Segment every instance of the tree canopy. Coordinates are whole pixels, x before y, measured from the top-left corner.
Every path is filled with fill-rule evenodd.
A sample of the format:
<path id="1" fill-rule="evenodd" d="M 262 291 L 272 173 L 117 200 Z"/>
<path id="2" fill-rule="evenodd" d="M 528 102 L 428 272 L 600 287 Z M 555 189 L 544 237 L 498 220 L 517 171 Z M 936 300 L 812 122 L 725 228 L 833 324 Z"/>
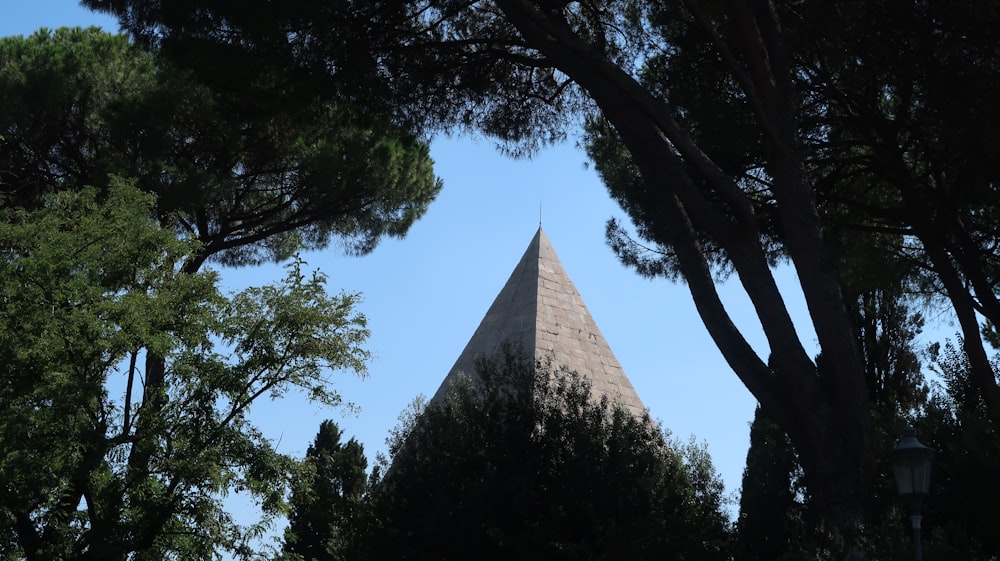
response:
<path id="1" fill-rule="evenodd" d="M 390 455 L 381 480 L 374 483 L 371 493 L 371 524 L 359 555 L 382 559 L 729 559 L 728 522 L 722 508 L 722 485 L 704 449 L 671 440 L 658 425 L 604 399 L 595 403 L 588 382 L 573 373 L 540 363 L 517 349 L 509 348 L 478 363 L 476 383 L 466 378 L 451 388 L 446 398 L 405 419 L 390 442 Z"/>
<path id="2" fill-rule="evenodd" d="M 350 558 L 351 549 L 362 537 L 359 533 L 361 521 L 366 514 L 365 492 L 368 488 L 367 462 L 362 445 L 353 438 L 342 443 L 342 432 L 333 421 L 327 420 L 321 424 L 314 442 L 307 450 L 303 472 L 294 486 L 290 501 L 289 525 L 285 532 L 283 552 L 296 555 L 307 561 L 338 561 Z"/>
<path id="3" fill-rule="evenodd" d="M 961 350 L 961 343 L 948 341 L 935 346 L 931 355 L 934 369 L 940 380 L 916 426 L 922 441 L 936 450 L 932 488 L 926 506 L 927 516 L 936 526 L 928 541 L 927 555 L 941 558 L 961 556 L 970 559 L 991 559 L 1000 555 L 1000 539 L 995 530 L 1000 521 L 1000 515 L 980 498 L 995 495 L 1000 489 L 994 475 L 999 467 L 996 452 L 1000 447 L 998 426 L 985 404 L 984 399 L 970 379 L 973 375 L 971 362 Z M 1000 358 L 995 354 L 990 358 L 994 371 L 1000 375 Z"/>
<path id="4" fill-rule="evenodd" d="M 215 272 L 185 273 L 180 269 L 197 247 L 195 240 L 183 240 L 153 219 L 153 197 L 120 180 L 105 188 L 55 192 L 44 195 L 33 210 L 0 210 L 0 450 L 0 557 L 45 560 L 206 559 L 223 550 L 242 559 L 253 553 L 249 543 L 282 508 L 294 460 L 279 454 L 247 416 L 254 402 L 295 390 L 333 406 L 342 399 L 326 383 L 330 370 L 364 373 L 369 354 L 361 347 L 368 334 L 364 317 L 354 311 L 357 295 L 327 295 L 322 274 L 306 274 L 300 261 L 290 263 L 285 281 L 227 296 L 218 292 Z M 222 499 L 231 492 L 246 492 L 258 500 L 264 517 L 260 525 L 240 526 L 225 508 Z"/>
<path id="5" fill-rule="evenodd" d="M 134 179 L 138 188 L 156 195 L 156 213 L 182 235 L 201 242 L 187 267 L 193 271 L 210 256 L 229 264 L 252 264 L 268 259 L 283 260 L 300 248 L 321 248 L 334 241 L 353 253 L 368 253 L 383 236 L 403 236 L 440 190 L 425 143 L 378 113 L 354 105 L 348 100 L 287 91 L 282 76 L 263 64 L 255 66 L 252 79 L 220 83 L 182 68 L 122 36 L 91 29 L 40 30 L 32 36 L 0 38 L 0 191 L 6 206 L 30 206 L 54 190 L 106 185 L 109 173 Z"/>
<path id="6" fill-rule="evenodd" d="M 497 137 L 517 151 L 560 138 L 568 128 L 586 121 L 584 143 L 609 189 L 629 215 L 638 241 L 626 228 L 610 227 L 610 241 L 626 262 L 648 273 L 677 275 L 685 281 L 706 327 L 735 373 L 789 435 L 825 520 L 845 538 L 843 551 L 858 555 L 858 529 L 865 521 L 864 492 L 874 474 L 874 430 L 865 358 L 860 348 L 844 283 L 851 276 L 879 283 L 889 276 L 942 296 L 960 321 L 972 382 L 993 417 L 1000 417 L 1000 392 L 983 344 L 977 313 L 996 326 L 995 208 L 997 179 L 991 126 L 996 122 L 998 9 L 991 5 L 956 2 L 856 2 L 838 3 L 615 0 L 611 2 L 528 0 L 303 3 L 291 8 L 263 1 L 246 6 L 206 0 L 86 0 L 88 5 L 116 13 L 135 36 L 185 60 L 204 45 L 245 62 L 270 54 L 335 91 L 348 91 L 357 76 L 369 77 L 393 102 L 395 122 L 418 120 L 426 127 L 469 127 Z M 769 349 L 758 354 L 732 320 L 714 285 L 720 271 L 735 275 L 756 312 Z M 824 360 L 820 366 L 792 322 L 771 268 L 779 259 L 795 269 Z"/>

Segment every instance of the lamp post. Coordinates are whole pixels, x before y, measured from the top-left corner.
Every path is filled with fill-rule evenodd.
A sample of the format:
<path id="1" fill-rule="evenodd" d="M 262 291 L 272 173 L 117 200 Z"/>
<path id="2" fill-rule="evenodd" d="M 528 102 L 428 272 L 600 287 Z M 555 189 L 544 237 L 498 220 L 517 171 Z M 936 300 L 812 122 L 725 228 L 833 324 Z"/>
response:
<path id="1" fill-rule="evenodd" d="M 890 457 L 898 492 L 906 503 L 911 520 L 913 536 L 913 555 L 914 561 L 922 561 L 921 528 L 921 508 L 923 500 L 929 493 L 931 467 L 935 450 L 925 446 L 916 439 L 914 428 L 908 427 L 904 432 L 903 437 L 892 451 Z"/>

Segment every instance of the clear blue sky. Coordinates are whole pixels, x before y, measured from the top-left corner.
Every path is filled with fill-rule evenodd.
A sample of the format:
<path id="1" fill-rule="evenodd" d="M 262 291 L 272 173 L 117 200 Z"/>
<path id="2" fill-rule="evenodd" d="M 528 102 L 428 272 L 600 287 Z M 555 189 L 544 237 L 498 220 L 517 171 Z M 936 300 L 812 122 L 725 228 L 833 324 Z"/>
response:
<path id="1" fill-rule="evenodd" d="M 685 286 L 643 279 L 621 266 L 604 241 L 604 224 L 609 217 L 624 218 L 594 173 L 586 168 L 586 156 L 571 143 L 543 151 L 534 160 L 510 160 L 499 154 L 488 139 L 439 138 L 431 145 L 437 173 L 446 185 L 438 200 L 404 240 L 386 240 L 370 256 L 349 259 L 333 249 L 305 256 L 311 266 L 329 274 L 329 289 L 361 292 L 372 335 L 368 347 L 377 356 L 365 381 L 338 372 L 334 377 L 337 389 L 361 410 L 355 417 L 309 404 L 297 396 L 255 407 L 254 418 L 285 453 L 302 456 L 322 420 L 330 417 L 363 443 L 372 460 L 400 413 L 418 394 L 432 395 L 474 331 L 536 231 L 541 206 L 544 230 L 617 357 L 651 413 L 677 436 L 705 441 L 729 493 L 739 489 L 755 402 L 721 358 L 698 317 Z M 28 34 L 42 26 L 96 25 L 117 31 L 117 21 L 79 8 L 74 0 L 5 1 L 0 35 Z M 734 280 L 721 288 L 738 325 L 750 330 L 754 346 L 766 358 L 767 352 L 758 326 Z M 223 271 L 224 286 L 233 290 L 281 277 L 280 266 Z M 797 318 L 805 315 L 795 290 L 785 290 Z M 792 288 L 795 279 L 785 273 L 784 285 Z M 802 338 L 813 342 L 811 331 Z"/>

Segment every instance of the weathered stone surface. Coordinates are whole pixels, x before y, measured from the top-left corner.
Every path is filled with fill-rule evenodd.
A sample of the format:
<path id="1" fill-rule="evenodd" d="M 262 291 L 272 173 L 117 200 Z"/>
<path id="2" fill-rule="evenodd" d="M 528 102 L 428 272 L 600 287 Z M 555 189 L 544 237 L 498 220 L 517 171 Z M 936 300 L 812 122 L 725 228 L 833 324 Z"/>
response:
<path id="1" fill-rule="evenodd" d="M 563 268 L 552 246 L 540 227 L 523 256 L 465 348 L 432 399 L 432 403 L 441 399 L 461 371 L 474 377 L 474 364 L 477 356 L 494 354 L 506 340 L 534 351 L 536 359 L 549 360 L 556 367 L 564 366 L 592 381 L 595 400 L 606 394 L 610 400 L 619 402 L 637 415 L 645 414 L 645 408 L 586 307 L 581 297 Z"/>

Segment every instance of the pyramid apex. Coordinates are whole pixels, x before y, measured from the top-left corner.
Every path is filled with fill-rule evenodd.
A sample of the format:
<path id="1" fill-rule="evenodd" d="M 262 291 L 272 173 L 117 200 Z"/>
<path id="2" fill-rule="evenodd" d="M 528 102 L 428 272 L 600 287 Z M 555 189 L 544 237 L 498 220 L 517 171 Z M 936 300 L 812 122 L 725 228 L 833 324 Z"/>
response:
<path id="1" fill-rule="evenodd" d="M 525 252 L 454 365 L 430 402 L 440 402 L 461 371 L 475 379 L 475 362 L 479 356 L 491 356 L 500 350 L 505 342 L 520 346 L 533 353 L 536 360 L 550 361 L 555 368 L 565 367 L 589 380 L 595 399 L 607 395 L 610 400 L 619 402 L 640 417 L 646 410 L 558 258 L 540 224 Z"/>

